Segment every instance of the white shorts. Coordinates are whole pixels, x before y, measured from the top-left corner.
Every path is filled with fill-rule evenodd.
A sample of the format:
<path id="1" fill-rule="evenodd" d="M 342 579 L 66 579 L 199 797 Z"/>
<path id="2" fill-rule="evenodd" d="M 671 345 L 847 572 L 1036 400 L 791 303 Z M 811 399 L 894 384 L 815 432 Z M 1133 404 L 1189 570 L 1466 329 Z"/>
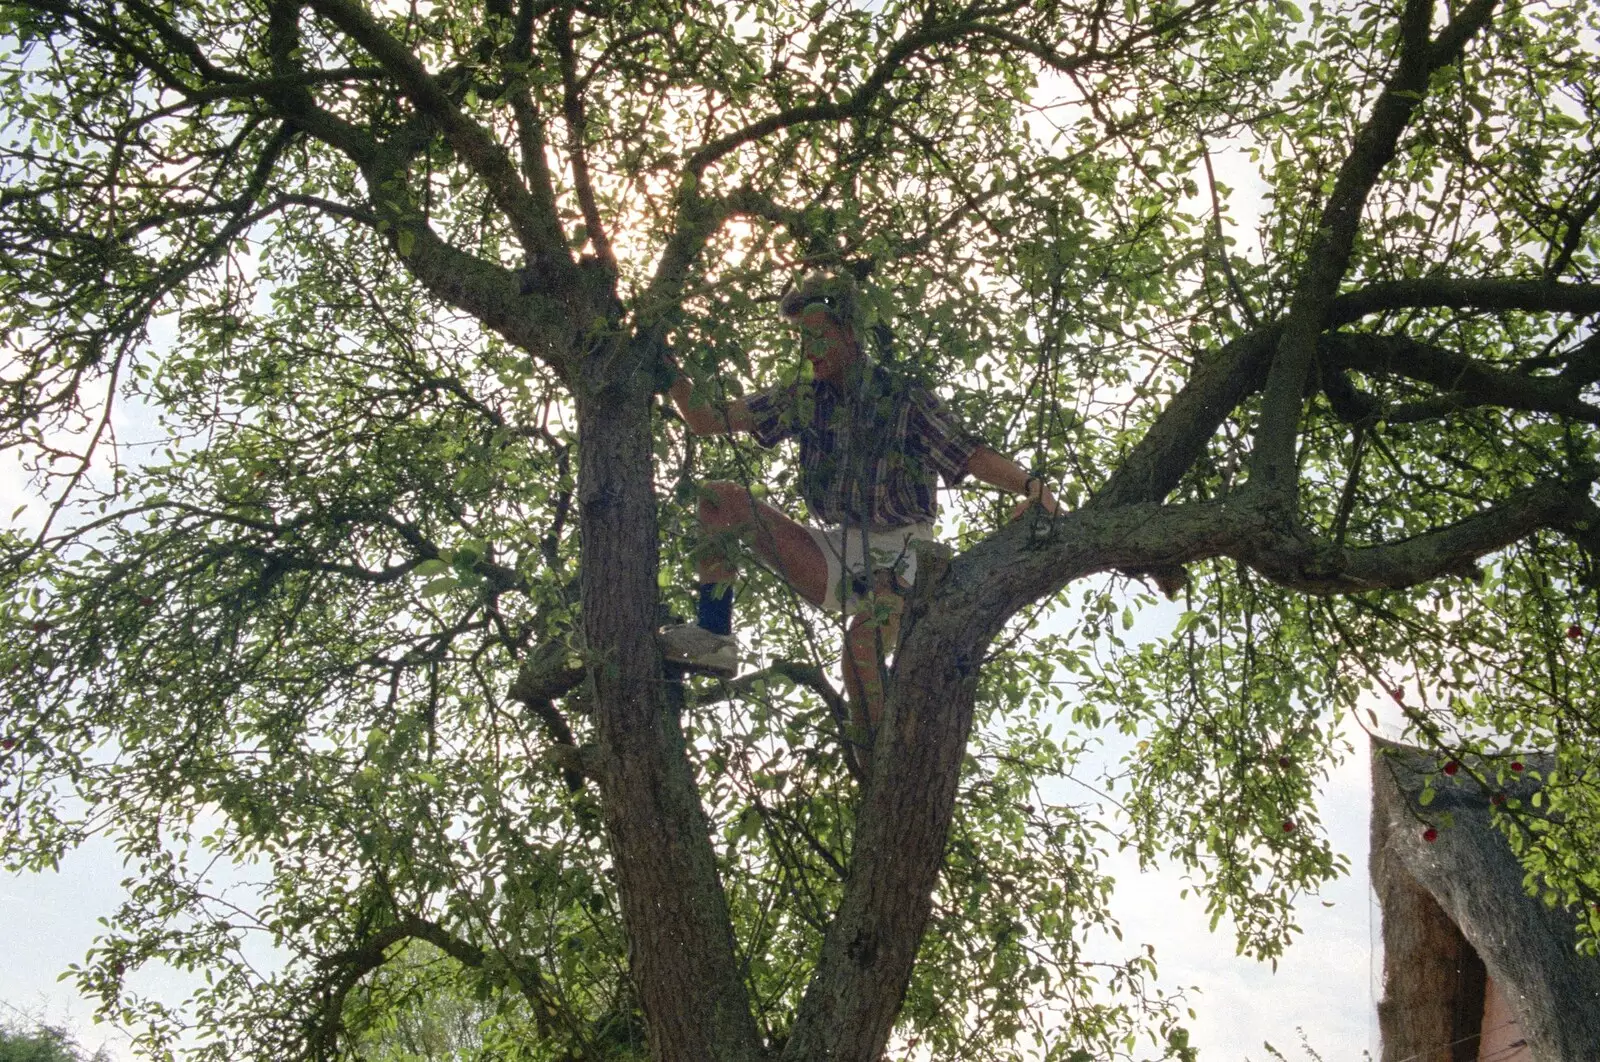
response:
<path id="1" fill-rule="evenodd" d="M 917 565 L 917 555 L 911 544 L 916 541 L 935 541 L 933 526 L 927 522 L 884 531 L 864 532 L 860 527 L 825 530 L 809 526 L 805 528 L 824 556 L 827 567 L 827 585 L 822 607 L 828 611 L 852 614 L 865 608 L 865 597 L 873 588 L 873 573 L 880 570 L 890 570 L 895 576 L 897 592 L 904 594 L 914 582 Z M 862 563 L 863 538 L 870 557 L 870 564 Z"/>

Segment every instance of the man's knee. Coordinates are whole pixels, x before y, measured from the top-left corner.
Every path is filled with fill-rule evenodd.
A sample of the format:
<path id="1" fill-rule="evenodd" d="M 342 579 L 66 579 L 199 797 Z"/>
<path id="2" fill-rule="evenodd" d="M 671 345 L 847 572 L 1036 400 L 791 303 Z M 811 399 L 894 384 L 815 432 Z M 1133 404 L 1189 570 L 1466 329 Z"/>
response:
<path id="1" fill-rule="evenodd" d="M 701 523 L 709 528 L 722 529 L 733 527 L 748 520 L 752 503 L 751 493 L 742 485 L 729 481 L 709 481 L 700 485 L 698 512 Z"/>

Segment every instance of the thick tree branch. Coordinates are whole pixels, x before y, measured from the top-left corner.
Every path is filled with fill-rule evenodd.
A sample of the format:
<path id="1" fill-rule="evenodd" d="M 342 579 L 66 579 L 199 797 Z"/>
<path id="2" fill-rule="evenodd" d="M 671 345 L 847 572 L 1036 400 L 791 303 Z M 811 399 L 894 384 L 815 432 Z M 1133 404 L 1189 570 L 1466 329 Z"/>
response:
<path id="1" fill-rule="evenodd" d="M 1340 594 L 1409 587 L 1447 575 L 1477 578 L 1476 561 L 1543 527 L 1564 528 L 1586 512 L 1589 482 L 1573 484 L 1542 484 L 1514 494 L 1461 521 L 1403 540 L 1371 547 L 1341 548 L 1332 543 L 1309 539 L 1298 545 L 1282 535 L 1260 550 L 1238 557 L 1281 585 L 1310 594 Z"/>
<path id="2" fill-rule="evenodd" d="M 562 76 L 564 112 L 568 135 L 568 148 L 575 190 L 585 222 L 588 238 L 592 243 L 599 258 L 614 270 L 616 262 L 600 211 L 590 173 L 587 152 L 587 119 L 582 87 L 578 76 L 571 29 L 571 13 L 569 9 L 552 21 L 550 28 L 551 39 L 556 49 Z"/>
<path id="3" fill-rule="evenodd" d="M 1583 315 L 1600 313 L 1600 284 L 1559 283 L 1543 280 L 1489 278 L 1475 279 L 1425 278 L 1375 283 L 1338 296 L 1330 305 L 1327 324 L 1336 327 L 1373 314 L 1403 309 L 1444 308 L 1472 311 L 1506 311 L 1545 312 Z"/>
<path id="4" fill-rule="evenodd" d="M 143 0 L 124 0 L 128 11 L 155 32 L 169 49 L 184 56 L 203 78 L 213 81 L 245 81 L 244 76 L 221 68 L 212 63 L 194 39 L 180 30 Z"/>
<path id="5" fill-rule="evenodd" d="M 290 90 L 277 97 L 277 107 L 299 127 L 347 156 L 361 171 L 371 196 L 372 213 L 343 209 L 329 212 L 376 227 L 414 275 L 434 296 L 472 315 L 519 348 L 540 355 L 565 379 L 570 378 L 571 367 L 568 355 L 575 336 L 565 305 L 543 293 L 525 291 L 521 274 L 463 251 L 436 235 L 410 189 L 404 154 L 373 141 L 365 131 L 325 112 L 302 90 Z"/>
<path id="6" fill-rule="evenodd" d="M 1567 271 L 1577 253 L 1582 247 L 1588 225 L 1600 210 L 1600 189 L 1596 189 L 1585 202 L 1573 209 L 1569 208 L 1559 212 L 1566 228 L 1559 249 L 1552 247 L 1556 252 L 1553 260 L 1549 261 L 1545 270 L 1545 276 L 1553 278 Z"/>
<path id="7" fill-rule="evenodd" d="M 482 127 L 465 115 L 404 43 L 392 36 L 365 10 L 347 0 L 310 0 L 309 6 L 339 28 L 389 72 L 418 109 L 436 123 L 464 163 L 478 175 L 512 227 L 525 253 L 555 267 L 572 264 L 558 219 L 529 193 L 504 149 Z"/>
<path id="8" fill-rule="evenodd" d="M 529 654 L 522 664 L 508 692 L 511 698 L 523 704 L 541 722 L 554 745 L 575 754 L 580 753 L 575 736 L 567 720 L 553 703 L 580 685 L 586 675 L 582 668 L 569 666 L 567 662 L 569 651 L 561 642 L 551 641 Z M 570 792 L 579 792 L 586 772 L 581 766 L 581 756 L 569 756 L 560 763 L 565 784 Z"/>
<path id="9" fill-rule="evenodd" d="M 1425 95 L 1432 71 L 1455 61 L 1468 39 L 1489 19 L 1497 0 L 1473 0 L 1442 32 L 1437 42 L 1430 43 L 1428 36 L 1433 10 L 1432 0 L 1407 0 L 1399 25 L 1399 67 L 1377 99 L 1371 113 L 1357 135 L 1322 212 L 1307 257 L 1307 267 L 1296 290 L 1265 387 L 1251 466 L 1251 487 L 1274 495 L 1292 512 L 1296 493 L 1296 455 L 1305 387 L 1315 358 L 1317 336 L 1326 328 L 1329 310 L 1346 270 L 1367 196 L 1396 151 L 1399 138 Z"/>
<path id="10" fill-rule="evenodd" d="M 1095 508 L 1159 500 L 1174 489 L 1220 425 L 1244 399 L 1262 387 L 1269 361 L 1287 323 L 1281 319 L 1237 338 L 1202 361 L 1090 503 Z M 1429 279 L 1376 283 L 1336 297 L 1329 308 L 1329 326 L 1352 322 L 1373 314 L 1402 309 L 1433 308 L 1585 314 L 1600 313 L 1600 284 L 1567 284 L 1515 279 Z M 1518 381 L 1532 381 L 1542 401 L 1557 397 L 1554 383 L 1545 388 L 1530 377 L 1518 376 Z M 1454 372 L 1419 379 L 1449 388 Z M 1570 414 L 1588 420 L 1588 406 L 1570 409 Z M 1402 365 L 1392 364 L 1383 370 L 1406 374 Z M 1585 382 L 1575 376 L 1568 384 Z"/>
<path id="11" fill-rule="evenodd" d="M 317 965 L 327 972 L 318 994 L 322 997 L 321 1020 L 315 1034 L 330 1053 L 343 1024 L 343 1001 L 356 983 L 388 962 L 390 949 L 407 940 L 423 940 L 468 969 L 482 970 L 491 964 L 491 953 L 458 936 L 434 920 L 407 913 L 392 924 L 371 933 L 357 945 L 323 958 Z M 537 1028 L 546 1038 L 565 1033 L 564 1039 L 576 1038 L 582 1044 L 589 1039 L 545 976 L 532 962 L 502 953 L 497 958 L 516 975 L 514 981 L 531 1006 Z M 557 1030 L 557 1019 L 566 1028 Z"/>
<path id="12" fill-rule="evenodd" d="M 725 209 L 728 216 L 757 218 L 784 227 L 803 245 L 809 240 L 813 233 L 804 211 L 784 206 L 770 195 L 746 186 L 736 190 L 726 197 Z"/>
<path id="13" fill-rule="evenodd" d="M 673 228 L 648 287 L 636 304 L 640 335 L 655 343 L 663 341 L 670 321 L 676 316 L 677 308 L 695 262 L 711 237 L 732 212 L 730 204 L 722 200 L 709 199 L 698 192 L 696 181 L 685 177 L 679 188 Z"/>
<path id="14" fill-rule="evenodd" d="M 537 209 L 543 215 L 558 217 L 554 180 L 545 155 L 547 137 L 526 76 L 518 75 L 506 89 L 516 130 L 521 171 Z M 533 31 L 536 22 L 556 6 L 553 0 L 536 3 L 531 0 L 522 0 L 514 13 L 508 0 L 488 0 L 486 8 L 491 16 L 504 20 L 512 25 L 512 34 L 507 53 L 512 70 L 531 68 Z"/>
<path id="15" fill-rule="evenodd" d="M 1100 509 L 1162 499 L 1171 492 L 1203 451 L 1216 430 L 1247 396 L 1260 388 L 1265 377 L 1267 365 L 1283 328 L 1281 321 L 1235 339 L 1201 363 L 1090 502 L 1091 508 Z"/>
<path id="16" fill-rule="evenodd" d="M 348 67 L 308 70 L 301 73 L 247 80 L 240 80 L 197 88 L 182 93 L 182 100 L 162 109 L 150 111 L 140 119 L 143 124 L 177 114 L 196 105 L 228 99 L 259 98 L 286 90 L 377 81 L 388 76 L 380 67 Z"/>
<path id="17" fill-rule="evenodd" d="M 1348 548 L 1315 537 L 1298 528 L 1285 528 L 1275 517 L 1248 500 L 1217 502 L 1218 511 L 1202 506 L 1171 507 L 1148 518 L 1155 523 L 1175 522 L 1165 529 L 1175 537 L 1168 543 L 1125 544 L 1140 552 L 1147 548 L 1169 562 L 1190 562 L 1206 556 L 1228 556 L 1251 566 L 1282 585 L 1311 594 L 1335 594 L 1406 588 L 1441 576 L 1466 572 L 1477 560 L 1512 543 L 1539 528 L 1568 529 L 1590 512 L 1587 497 L 1594 476 L 1571 482 L 1546 482 L 1505 496 L 1470 517 L 1410 538 L 1376 545 Z M 1119 559 L 1109 565 L 1120 569 L 1139 562 Z M 1104 547 L 1120 554 L 1121 547 L 1102 539 Z M 1189 544 L 1173 550 L 1180 540 Z"/>
<path id="18" fill-rule="evenodd" d="M 1318 347 L 1330 368 L 1357 370 L 1370 375 L 1394 375 L 1426 383 L 1446 392 L 1440 399 L 1457 407 L 1483 405 L 1560 415 L 1600 427 L 1600 409 L 1581 400 L 1582 386 L 1559 376 L 1538 377 L 1498 369 L 1466 356 L 1402 336 L 1384 336 L 1350 333 L 1334 333 L 1323 336 Z"/>
<path id="19" fill-rule="evenodd" d="M 1017 610 L 1092 572 L 1187 563 L 1220 556 L 1238 560 L 1285 586 L 1308 593 L 1329 594 L 1403 588 L 1466 569 L 1475 561 L 1542 527 L 1570 531 L 1595 514 L 1587 496 L 1597 474 L 1570 481 L 1541 483 L 1488 502 L 1479 513 L 1419 535 L 1393 542 L 1343 548 L 1282 520 L 1280 512 L 1247 490 L 1215 501 L 1180 505 L 1136 504 L 1068 513 L 1033 528 L 1015 524 L 957 557 L 925 611 L 907 612 L 908 633 L 922 622 L 968 626 L 976 622 L 997 627 Z"/>
<path id="20" fill-rule="evenodd" d="M 523 703 L 548 702 L 568 694 L 582 682 L 585 672 L 581 667 L 567 666 L 569 651 L 561 642 L 552 641 L 531 652 L 520 667 L 508 691 L 510 697 Z M 571 731 L 564 720 L 552 732 L 552 737 L 561 744 L 576 744 Z"/>
<path id="21" fill-rule="evenodd" d="M 583 623 L 603 807 L 622 914 L 630 942 L 630 973 L 651 1031 L 652 1054 L 658 1058 L 754 1062 L 761 1054 L 760 1039 L 739 965 L 728 905 L 695 776 L 678 721 L 682 687 L 667 683 L 656 638 L 658 548 L 651 431 L 652 395 L 645 380 L 630 373 L 615 381 L 608 371 L 598 385 L 578 390 L 578 515 L 582 528 L 579 563 Z"/>
<path id="22" fill-rule="evenodd" d="M 690 154 L 686 160 L 685 171 L 697 180 L 710 165 L 743 146 L 794 126 L 816 122 L 833 122 L 865 115 L 875 100 L 905 63 L 919 52 L 936 44 L 954 41 L 972 32 L 972 23 L 948 23 L 942 25 L 924 26 L 895 42 L 885 53 L 865 80 L 844 100 L 814 103 L 790 108 L 767 116 L 705 144 Z"/>

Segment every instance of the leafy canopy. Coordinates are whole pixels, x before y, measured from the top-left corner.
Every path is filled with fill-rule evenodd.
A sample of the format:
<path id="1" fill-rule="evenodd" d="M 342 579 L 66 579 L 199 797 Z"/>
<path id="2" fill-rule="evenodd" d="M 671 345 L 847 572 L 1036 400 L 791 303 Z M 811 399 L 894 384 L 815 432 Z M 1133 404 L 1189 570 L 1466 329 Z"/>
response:
<path id="1" fill-rule="evenodd" d="M 155 1055 L 326 1057 L 372 1045 L 441 998 L 473 1050 L 538 1059 L 642 1058 L 669 1033 L 662 999 L 698 992 L 656 975 L 629 824 L 652 811 L 622 788 L 633 696 L 694 794 L 704 876 L 668 878 L 662 890 L 725 904 L 722 970 L 761 1046 L 807 1044 L 815 1001 L 867 856 L 896 857 L 872 811 L 913 748 L 952 750 L 944 808 L 909 974 L 881 975 L 897 1043 L 949 1059 L 1191 1057 L 1179 1001 L 1158 991 L 1143 948 L 1106 948 L 1109 846 L 1176 857 L 1249 952 L 1271 959 L 1293 938 L 1293 901 L 1345 868 L 1318 831 L 1315 787 L 1346 747 L 1339 722 L 1377 689 L 1402 702 L 1415 738 L 1469 764 L 1472 784 L 1495 787 L 1515 748 L 1553 748 L 1558 766 L 1538 806 L 1501 809 L 1537 889 L 1576 912 L 1600 901 L 1595 629 L 1596 241 L 1600 164 L 1593 4 L 1079 3 L 377 3 L 349 0 L 8 0 L 0 5 L 0 315 L 5 343 L 0 443 L 24 460 L 49 514 L 0 538 L 0 791 L 7 865 L 44 868 L 92 832 L 114 836 L 130 858 L 130 892 L 77 977 Z M 1072 515 L 996 532 L 1007 502 L 975 490 L 948 497 L 950 616 L 978 616 L 933 697 L 905 673 L 870 765 L 854 743 L 829 672 L 840 634 L 759 569 L 736 588 L 748 644 L 772 664 L 728 686 L 631 678 L 654 607 L 607 608 L 632 575 L 595 557 L 632 556 L 667 609 L 689 609 L 696 481 L 729 477 L 798 512 L 791 464 L 742 440 L 695 440 L 658 400 L 668 349 L 714 401 L 795 378 L 797 359 L 773 307 L 795 271 L 822 262 L 865 275 L 876 357 L 939 386 L 973 432 L 1055 482 Z M 1055 784 L 1109 734 L 1132 749 L 1113 781 L 1128 821 L 1110 823 Z M 135 992 L 129 975 L 157 961 L 206 975 L 182 1007 Z M 1151 577 L 1178 596 L 1170 635 L 1135 644 L 1125 632 L 1155 598 L 1126 577 Z M 628 554 L 603 505 L 645 496 L 646 547 Z M 598 441 L 607 418 L 654 457 L 631 465 Z M 952 718 L 952 737 L 907 742 L 907 719 Z"/>

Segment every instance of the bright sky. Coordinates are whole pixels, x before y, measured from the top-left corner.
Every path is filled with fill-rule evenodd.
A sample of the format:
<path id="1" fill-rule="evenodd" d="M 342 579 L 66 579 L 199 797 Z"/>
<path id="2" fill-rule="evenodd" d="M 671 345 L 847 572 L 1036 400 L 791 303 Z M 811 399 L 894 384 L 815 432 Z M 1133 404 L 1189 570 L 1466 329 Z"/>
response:
<path id="1" fill-rule="evenodd" d="M 1380 916 L 1367 881 L 1368 759 L 1364 743 L 1358 743 L 1359 753 L 1337 769 L 1320 805 L 1335 848 L 1350 859 L 1352 875 L 1331 885 L 1322 896 L 1304 899 L 1298 913 L 1304 934 L 1280 959 L 1276 973 L 1269 965 L 1235 956 L 1232 929 L 1225 923 L 1212 935 L 1203 902 L 1193 893 L 1180 899 L 1183 883 L 1175 871 L 1141 875 L 1132 856 L 1122 856 L 1113 908 L 1127 940 L 1155 942 L 1161 982 L 1168 987 L 1195 986 L 1190 999 L 1198 1017 L 1189 1025 L 1202 1059 L 1265 1062 L 1271 1057 L 1261 1048 L 1268 1041 L 1291 1060 L 1308 1059 L 1300 1047 L 1300 1033 L 1325 1062 L 1356 1062 L 1366 1050 L 1378 1057 L 1376 1003 L 1381 991 Z"/>
<path id="2" fill-rule="evenodd" d="M 1198 991 L 1192 998 L 1197 1017 L 1190 1027 L 1203 1060 L 1267 1062 L 1263 1042 L 1270 1042 L 1290 1060 L 1306 1059 L 1299 1036 L 1327 1062 L 1356 1062 L 1365 1050 L 1378 1057 L 1376 1004 L 1381 992 L 1380 914 L 1367 881 L 1368 759 L 1364 742 L 1358 742 L 1359 753 L 1338 768 L 1320 804 L 1334 846 L 1351 861 L 1351 875 L 1334 883 L 1321 896 L 1304 899 L 1297 919 L 1305 934 L 1286 951 L 1277 968 L 1235 955 L 1231 929 L 1224 923 L 1211 935 L 1203 903 L 1194 893 L 1180 900 L 1181 882 L 1175 872 L 1138 875 L 1136 864 L 1127 857 L 1113 906 L 1128 939 L 1156 942 L 1162 981 L 1169 985 L 1193 985 Z"/>

